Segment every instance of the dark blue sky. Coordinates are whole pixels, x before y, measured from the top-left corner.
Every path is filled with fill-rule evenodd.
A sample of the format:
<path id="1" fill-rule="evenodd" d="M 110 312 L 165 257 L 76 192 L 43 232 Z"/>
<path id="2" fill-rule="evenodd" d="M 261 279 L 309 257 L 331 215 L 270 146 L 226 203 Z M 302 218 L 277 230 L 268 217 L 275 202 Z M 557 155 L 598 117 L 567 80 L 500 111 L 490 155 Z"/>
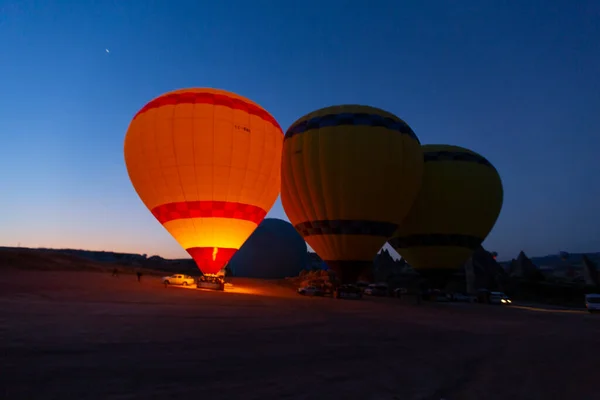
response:
<path id="1" fill-rule="evenodd" d="M 600 250 L 600 158 L 600 2 L 596 1 L 358 1 L 108 1 L 0 1 L 0 245 L 53 246 L 133 251 L 175 257 L 187 255 L 142 205 L 129 182 L 123 159 L 123 139 L 132 116 L 148 101 L 166 91 L 191 86 L 223 88 L 248 97 L 271 111 L 285 130 L 297 117 L 320 107 L 342 103 L 362 103 L 384 108 L 407 120 L 423 143 L 449 143 L 468 147 L 486 156 L 498 169 L 504 181 L 505 201 L 499 221 L 484 245 L 499 252 L 501 259 L 513 257 L 523 248 L 529 255 Z M 269 216 L 286 218 L 278 201 Z"/>

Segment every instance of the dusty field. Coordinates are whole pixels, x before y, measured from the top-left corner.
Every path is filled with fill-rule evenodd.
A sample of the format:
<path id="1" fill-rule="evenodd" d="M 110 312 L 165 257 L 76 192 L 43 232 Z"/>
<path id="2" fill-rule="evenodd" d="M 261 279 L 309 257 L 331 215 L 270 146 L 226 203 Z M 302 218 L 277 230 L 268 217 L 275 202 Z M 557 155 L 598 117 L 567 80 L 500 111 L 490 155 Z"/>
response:
<path id="1" fill-rule="evenodd" d="M 292 291 L 266 282 L 234 281 L 235 294 L 162 287 L 156 278 L 144 276 L 140 285 L 131 274 L 115 278 L 105 273 L 2 270 L 0 282 L 0 399 L 159 399 L 188 397 L 210 399 L 474 399 L 599 399 L 598 372 L 600 368 L 600 316 L 581 313 L 559 313 L 488 306 L 444 304 L 415 306 L 388 299 L 342 300 L 297 297 Z"/>

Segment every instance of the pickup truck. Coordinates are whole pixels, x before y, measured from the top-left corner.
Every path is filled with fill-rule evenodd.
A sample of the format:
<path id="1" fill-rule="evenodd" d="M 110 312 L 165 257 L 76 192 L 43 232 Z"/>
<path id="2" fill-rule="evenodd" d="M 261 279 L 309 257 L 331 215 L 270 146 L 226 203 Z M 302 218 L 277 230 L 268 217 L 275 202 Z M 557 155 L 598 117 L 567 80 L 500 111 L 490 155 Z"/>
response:
<path id="1" fill-rule="evenodd" d="M 166 285 L 179 285 L 186 286 L 195 284 L 195 280 L 192 276 L 180 274 L 174 274 L 174 275 L 162 277 L 162 283 Z"/>

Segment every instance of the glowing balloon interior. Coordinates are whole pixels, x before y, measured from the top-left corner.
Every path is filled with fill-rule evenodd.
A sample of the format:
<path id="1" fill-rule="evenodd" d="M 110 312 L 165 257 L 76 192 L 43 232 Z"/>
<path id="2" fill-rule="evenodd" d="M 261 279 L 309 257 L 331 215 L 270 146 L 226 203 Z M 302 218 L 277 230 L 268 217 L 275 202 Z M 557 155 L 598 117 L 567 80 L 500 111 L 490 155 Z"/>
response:
<path id="1" fill-rule="evenodd" d="M 324 108 L 300 118 L 288 129 L 284 140 L 282 160 L 282 205 L 290 221 L 309 244 L 327 264 L 345 282 L 355 282 L 362 271 L 371 266 L 375 255 L 393 234 L 398 224 L 404 219 L 416 197 L 422 181 L 423 157 L 419 142 L 415 134 L 405 122 L 388 112 L 368 106 L 349 105 Z"/>
<path id="2" fill-rule="evenodd" d="M 256 103 L 235 94 L 215 89 L 183 89 L 167 93 L 151 101 L 136 114 L 130 125 L 125 138 L 125 160 L 130 179 L 141 200 L 157 219 L 193 258 L 203 273 L 215 274 L 224 266 L 261 222 L 279 195 L 281 154 L 284 133 L 274 118 Z"/>

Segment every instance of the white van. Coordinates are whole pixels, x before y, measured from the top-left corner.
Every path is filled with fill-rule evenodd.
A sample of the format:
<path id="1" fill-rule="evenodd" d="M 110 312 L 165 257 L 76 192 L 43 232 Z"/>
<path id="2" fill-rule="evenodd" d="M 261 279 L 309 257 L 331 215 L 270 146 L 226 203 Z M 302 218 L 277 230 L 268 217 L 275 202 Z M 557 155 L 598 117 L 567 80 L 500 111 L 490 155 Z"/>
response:
<path id="1" fill-rule="evenodd" d="M 600 312 L 600 294 L 587 294 L 585 298 L 586 307 L 589 312 L 592 313 L 596 312 Z"/>

